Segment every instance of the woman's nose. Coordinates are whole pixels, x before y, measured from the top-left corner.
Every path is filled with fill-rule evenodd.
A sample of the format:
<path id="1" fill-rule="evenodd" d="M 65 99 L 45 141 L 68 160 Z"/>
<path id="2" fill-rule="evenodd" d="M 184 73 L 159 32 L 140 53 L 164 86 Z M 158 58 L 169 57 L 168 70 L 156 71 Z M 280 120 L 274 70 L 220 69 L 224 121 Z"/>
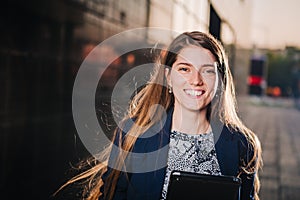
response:
<path id="1" fill-rule="evenodd" d="M 194 70 L 192 74 L 191 75 L 190 84 L 193 85 L 202 85 L 203 83 L 203 78 L 198 70 Z"/>

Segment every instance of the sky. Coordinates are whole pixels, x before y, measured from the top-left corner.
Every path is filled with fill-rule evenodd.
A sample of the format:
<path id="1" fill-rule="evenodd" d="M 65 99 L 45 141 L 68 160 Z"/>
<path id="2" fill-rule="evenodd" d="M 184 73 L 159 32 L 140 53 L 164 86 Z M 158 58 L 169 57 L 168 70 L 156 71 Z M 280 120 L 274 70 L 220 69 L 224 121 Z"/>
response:
<path id="1" fill-rule="evenodd" d="M 300 0 L 253 0 L 253 7 L 252 30 L 252 41 L 257 47 L 261 47 L 275 49 L 282 49 L 286 46 L 295 46 L 300 48 Z"/>

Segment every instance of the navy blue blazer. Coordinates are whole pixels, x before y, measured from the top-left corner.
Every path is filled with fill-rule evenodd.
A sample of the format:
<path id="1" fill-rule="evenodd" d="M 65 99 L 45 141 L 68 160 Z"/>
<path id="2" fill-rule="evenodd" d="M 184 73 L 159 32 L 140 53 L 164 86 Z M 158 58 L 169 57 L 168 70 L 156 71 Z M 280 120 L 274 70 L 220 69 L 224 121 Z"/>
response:
<path id="1" fill-rule="evenodd" d="M 155 170 L 141 173 L 121 172 L 120 176 L 118 180 L 113 200 L 159 200 L 161 196 L 166 171 L 167 161 L 167 151 L 157 153 L 156 159 L 151 156 L 147 156 L 147 153 L 156 151 L 169 144 L 173 110 L 171 109 L 167 115 L 166 122 L 161 130 L 157 134 L 149 133 L 149 131 L 144 134 L 149 134 L 149 136 L 138 138 L 131 152 L 140 153 L 135 158 L 128 161 L 129 163 L 127 170 L 136 166 L 147 168 L 150 165 L 154 166 L 163 163 L 164 165 L 159 169 L 153 169 Z M 253 154 L 253 150 L 248 143 L 244 135 L 238 132 L 233 131 L 223 125 L 222 128 L 215 144 L 218 162 L 223 175 L 237 176 L 240 171 L 240 167 L 243 161 L 247 163 Z M 241 190 L 241 200 L 245 200 L 254 199 L 254 174 L 241 174 L 242 185 Z M 113 165 L 118 150 L 113 149 L 109 161 L 109 166 L 114 166 Z M 104 182 L 105 187 L 110 187 L 109 185 L 105 185 L 105 182 L 108 175 L 113 169 L 109 167 L 107 171 L 102 178 Z M 123 131 L 119 131 L 118 134 L 122 133 L 122 138 L 127 134 Z M 122 130 L 127 130 L 131 126 L 128 122 L 125 129 Z M 115 145 L 119 146 L 117 138 L 114 142 Z M 102 187 L 101 189 L 102 193 L 104 191 Z M 104 199 L 102 196 L 98 199 Z"/>

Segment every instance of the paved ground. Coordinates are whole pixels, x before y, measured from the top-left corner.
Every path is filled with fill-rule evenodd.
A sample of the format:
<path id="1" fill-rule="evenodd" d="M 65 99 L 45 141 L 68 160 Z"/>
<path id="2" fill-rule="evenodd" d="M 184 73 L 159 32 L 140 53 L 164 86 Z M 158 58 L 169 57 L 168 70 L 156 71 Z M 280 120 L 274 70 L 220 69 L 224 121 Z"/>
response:
<path id="1" fill-rule="evenodd" d="M 300 199 L 300 110 L 295 109 L 293 105 L 293 101 L 289 99 L 273 99 L 267 98 L 261 99 L 250 97 L 240 97 L 238 103 L 239 101 L 240 114 L 246 125 L 258 134 L 262 144 L 264 165 L 260 174 L 262 186 L 260 196 L 262 200 L 295 200 Z"/>

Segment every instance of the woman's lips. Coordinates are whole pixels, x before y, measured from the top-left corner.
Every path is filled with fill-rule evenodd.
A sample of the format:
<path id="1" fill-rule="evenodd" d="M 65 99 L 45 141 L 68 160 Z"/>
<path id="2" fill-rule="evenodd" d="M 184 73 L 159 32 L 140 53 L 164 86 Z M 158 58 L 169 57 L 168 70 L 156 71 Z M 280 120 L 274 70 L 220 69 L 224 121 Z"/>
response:
<path id="1" fill-rule="evenodd" d="M 184 90 L 187 95 L 195 97 L 198 97 L 204 94 L 206 92 L 203 90 L 196 90 L 190 89 L 186 89 Z"/>

